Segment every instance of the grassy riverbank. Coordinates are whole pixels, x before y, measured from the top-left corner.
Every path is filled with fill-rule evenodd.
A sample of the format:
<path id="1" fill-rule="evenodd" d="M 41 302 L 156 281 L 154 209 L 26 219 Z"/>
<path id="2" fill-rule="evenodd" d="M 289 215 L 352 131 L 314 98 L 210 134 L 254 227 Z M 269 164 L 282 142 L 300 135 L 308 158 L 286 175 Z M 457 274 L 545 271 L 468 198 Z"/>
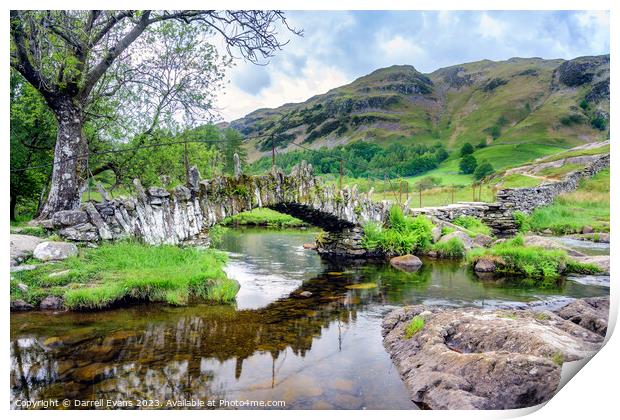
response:
<path id="1" fill-rule="evenodd" d="M 523 237 L 518 236 L 512 239 L 497 244 L 489 248 L 475 248 L 467 253 L 467 262 L 473 266 L 481 259 L 485 259 L 493 263 L 496 267 L 495 272 L 510 275 L 521 276 L 534 281 L 537 286 L 546 286 L 555 285 L 560 275 L 572 273 L 581 274 L 598 274 L 601 270 L 593 264 L 581 263 L 570 258 L 564 250 L 558 249 L 546 249 L 539 247 L 525 246 Z"/>
<path id="2" fill-rule="evenodd" d="M 300 220 L 292 216 L 285 214 L 266 208 L 257 208 L 250 211 L 241 213 L 224 219 L 222 224 L 226 226 L 254 226 L 277 227 L 296 227 L 307 226 L 307 224 Z"/>
<path id="3" fill-rule="evenodd" d="M 65 307 L 69 309 L 98 309 L 129 301 L 143 301 L 162 302 L 175 305 L 184 305 L 193 297 L 219 303 L 233 302 L 239 287 L 235 281 L 227 278 L 223 270 L 227 255 L 218 251 L 162 245 L 151 246 L 130 242 L 122 242 L 113 244 L 105 244 L 93 249 L 82 249 L 79 255 L 58 263 L 41 265 L 35 270 L 14 273 L 11 282 L 11 300 L 22 299 L 35 306 L 44 298 L 51 295 L 63 298 Z M 27 291 L 20 289 L 20 284 L 27 286 Z"/>
<path id="4" fill-rule="evenodd" d="M 522 231 L 536 231 L 541 232 L 547 229 L 558 235 L 582 232 L 584 227 L 589 226 L 596 232 L 609 232 L 610 226 L 610 169 L 605 169 L 589 179 L 583 180 L 577 190 L 558 196 L 551 205 L 537 209 L 530 215 L 517 214 L 516 217 Z"/>

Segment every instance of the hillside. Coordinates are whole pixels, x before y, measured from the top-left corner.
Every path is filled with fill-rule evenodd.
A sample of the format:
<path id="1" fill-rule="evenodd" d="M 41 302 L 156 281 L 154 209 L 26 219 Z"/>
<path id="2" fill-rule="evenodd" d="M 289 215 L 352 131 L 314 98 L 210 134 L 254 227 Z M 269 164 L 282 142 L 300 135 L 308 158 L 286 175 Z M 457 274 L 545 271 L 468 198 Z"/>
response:
<path id="1" fill-rule="evenodd" d="M 403 141 L 430 144 L 440 142 L 451 151 L 466 142 L 476 145 L 484 141 L 487 145 L 530 144 L 545 147 L 569 148 L 584 143 L 608 139 L 609 112 L 609 55 L 563 60 L 547 60 L 536 58 L 515 58 L 499 62 L 486 60 L 439 69 L 429 74 L 420 73 L 413 66 L 403 65 L 379 69 L 344 86 L 336 88 L 297 104 L 286 104 L 276 109 L 259 109 L 229 124 L 250 138 L 246 143 L 251 161 L 270 152 L 272 141 L 283 151 L 298 150 L 289 143 L 295 142 L 311 148 L 330 147 L 358 140 L 386 143 Z"/>

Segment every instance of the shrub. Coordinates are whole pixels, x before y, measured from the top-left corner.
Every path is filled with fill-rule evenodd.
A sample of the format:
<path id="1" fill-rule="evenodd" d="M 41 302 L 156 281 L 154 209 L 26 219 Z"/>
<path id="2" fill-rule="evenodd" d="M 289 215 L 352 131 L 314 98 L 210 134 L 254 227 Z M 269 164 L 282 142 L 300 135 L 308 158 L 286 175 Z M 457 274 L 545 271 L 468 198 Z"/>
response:
<path id="1" fill-rule="evenodd" d="M 474 151 L 474 147 L 469 143 L 465 143 L 462 147 L 460 151 L 460 156 L 463 157 L 467 155 L 471 155 Z"/>
<path id="2" fill-rule="evenodd" d="M 477 165 L 477 161 L 475 157 L 474 156 L 470 154 L 463 157 L 459 163 L 459 167 L 462 173 L 467 174 L 473 174 L 475 170 Z"/>
<path id="3" fill-rule="evenodd" d="M 416 334 L 424 328 L 425 322 L 424 318 L 416 314 L 410 321 L 405 328 L 405 338 L 410 339 Z"/>
<path id="4" fill-rule="evenodd" d="M 475 233 L 487 235 L 491 235 L 491 230 L 484 222 L 477 218 L 472 216 L 459 216 L 451 223 L 462 227 L 470 231 Z"/>
<path id="5" fill-rule="evenodd" d="M 481 180 L 481 179 L 494 173 L 494 169 L 492 165 L 488 162 L 484 162 L 479 165 L 476 168 L 474 172 L 474 178 L 477 180 Z"/>
<path id="6" fill-rule="evenodd" d="M 410 217 L 404 215 L 400 206 L 395 205 L 390 208 L 388 223 L 388 227 L 385 228 L 376 223 L 369 223 L 364 226 L 364 236 L 362 240 L 362 246 L 369 250 L 380 250 L 385 253 L 390 254 L 401 254 L 421 252 L 426 252 L 431 247 L 433 225 L 429 219 L 424 216 Z"/>
<path id="7" fill-rule="evenodd" d="M 595 116 L 597 117 L 592 118 L 591 123 L 592 127 L 593 127 L 603 132 L 606 128 L 606 121 L 604 117 L 600 116 Z"/>
<path id="8" fill-rule="evenodd" d="M 529 220 L 529 216 L 523 212 L 519 211 L 517 211 L 513 213 L 513 218 L 516 224 L 519 231 L 520 232 L 526 232 L 530 230 Z"/>

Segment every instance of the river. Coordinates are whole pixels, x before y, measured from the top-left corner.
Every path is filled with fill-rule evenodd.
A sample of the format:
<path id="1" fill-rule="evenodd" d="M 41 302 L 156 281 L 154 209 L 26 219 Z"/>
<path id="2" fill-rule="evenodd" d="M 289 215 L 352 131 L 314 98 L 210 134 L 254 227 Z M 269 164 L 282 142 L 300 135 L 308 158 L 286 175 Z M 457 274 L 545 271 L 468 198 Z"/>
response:
<path id="1" fill-rule="evenodd" d="M 441 304 L 457 306 L 491 307 L 536 301 L 553 302 L 560 298 L 608 295 L 608 283 L 582 282 L 567 279 L 554 289 L 537 289 L 522 281 L 506 280 L 481 280 L 457 262 L 424 260 L 424 266 L 417 273 L 405 273 L 385 265 L 329 263 L 301 245 L 313 241 L 316 231 L 253 229 L 229 230 L 219 247 L 231 255 L 226 271 L 242 285 L 235 305 L 221 306 L 194 304 L 184 307 L 144 305 L 98 312 L 49 314 L 44 312 L 11 313 L 11 392 L 14 409 L 18 400 L 67 399 L 71 408 L 79 401 L 126 401 L 130 399 L 155 407 L 201 400 L 208 408 L 209 402 L 227 401 L 231 404 L 248 401 L 283 401 L 288 409 L 414 409 L 403 384 L 382 345 L 381 320 L 385 313 L 396 307 L 408 304 Z"/>

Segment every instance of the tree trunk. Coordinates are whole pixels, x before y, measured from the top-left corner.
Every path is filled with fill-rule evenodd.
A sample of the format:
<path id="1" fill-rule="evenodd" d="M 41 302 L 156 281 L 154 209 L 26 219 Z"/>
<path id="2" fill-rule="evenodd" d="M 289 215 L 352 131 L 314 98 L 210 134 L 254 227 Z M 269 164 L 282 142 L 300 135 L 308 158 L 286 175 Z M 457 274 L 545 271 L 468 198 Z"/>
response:
<path id="1" fill-rule="evenodd" d="M 11 194 L 10 197 L 10 219 L 11 221 L 15 221 L 16 219 L 16 207 L 17 197 L 15 194 Z"/>
<path id="2" fill-rule="evenodd" d="M 57 138 L 55 147 L 53 169 L 50 190 L 45 204 L 38 219 L 46 219 L 55 213 L 62 210 L 73 210 L 79 207 L 81 195 L 86 177 L 88 156 L 88 150 L 85 138 L 83 134 L 83 118 L 81 110 L 70 97 L 63 97 L 49 103 L 49 104 L 58 122 Z"/>

